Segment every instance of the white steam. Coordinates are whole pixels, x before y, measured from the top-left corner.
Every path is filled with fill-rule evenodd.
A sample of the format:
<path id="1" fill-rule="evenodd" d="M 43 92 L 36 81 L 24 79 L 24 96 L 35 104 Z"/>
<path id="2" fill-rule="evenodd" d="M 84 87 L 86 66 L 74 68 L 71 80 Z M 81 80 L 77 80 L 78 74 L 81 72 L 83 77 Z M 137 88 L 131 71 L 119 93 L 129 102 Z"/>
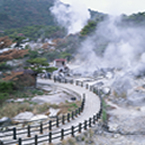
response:
<path id="1" fill-rule="evenodd" d="M 84 5 L 83 5 L 77 1 L 75 0 L 73 0 L 71 4 L 72 5 L 66 5 L 60 2 L 61 1 L 56 1 L 54 6 L 50 8 L 50 9 L 52 13 L 56 18 L 58 23 L 66 28 L 67 28 L 68 32 L 68 34 L 72 33 L 76 33 L 80 31 L 81 31 L 82 28 L 86 25 L 89 18 L 90 18 L 90 14 L 87 7 Z"/>
<path id="2" fill-rule="evenodd" d="M 84 65 L 82 70 L 86 69 L 87 70 L 91 69 L 93 71 L 97 68 L 105 67 L 116 68 L 120 68 L 124 70 L 130 70 L 137 73 L 137 70 L 134 69 L 140 66 L 140 63 L 144 64 L 144 56 L 141 55 L 145 52 L 145 30 L 141 28 L 137 27 L 122 27 L 118 25 L 119 21 L 118 18 L 111 17 L 110 19 L 106 20 L 103 22 L 98 26 L 94 35 L 88 38 L 82 43 L 82 47 L 79 50 L 80 56 L 81 54 L 80 61 L 84 60 L 83 61 L 83 63 L 89 64 L 89 67 Z M 101 57 L 97 56 L 95 52 L 99 50 L 101 45 L 102 45 L 107 42 L 107 47 L 102 51 L 104 51 Z"/>
<path id="3" fill-rule="evenodd" d="M 101 0 L 103 1 L 99 0 L 78 0 L 81 2 L 85 4 L 89 8 L 93 10 L 99 11 L 104 13 L 108 13 L 112 15 L 119 15 L 124 13 L 125 14 L 129 14 L 136 13 L 140 11 L 140 12 L 144 12 L 145 9 L 144 4 L 145 6 L 145 1 L 143 0 Z M 68 0 L 60 0 L 66 3 L 70 3 L 72 1 Z"/>

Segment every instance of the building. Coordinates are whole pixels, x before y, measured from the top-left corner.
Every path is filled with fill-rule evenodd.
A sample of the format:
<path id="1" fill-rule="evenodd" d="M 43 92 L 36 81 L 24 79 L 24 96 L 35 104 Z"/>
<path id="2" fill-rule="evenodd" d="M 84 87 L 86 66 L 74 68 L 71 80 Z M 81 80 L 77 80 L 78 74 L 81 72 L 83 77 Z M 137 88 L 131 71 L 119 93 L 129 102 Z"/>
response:
<path id="1" fill-rule="evenodd" d="M 66 65 L 66 59 L 55 59 L 54 62 L 54 67 L 58 67 L 58 68 Z"/>

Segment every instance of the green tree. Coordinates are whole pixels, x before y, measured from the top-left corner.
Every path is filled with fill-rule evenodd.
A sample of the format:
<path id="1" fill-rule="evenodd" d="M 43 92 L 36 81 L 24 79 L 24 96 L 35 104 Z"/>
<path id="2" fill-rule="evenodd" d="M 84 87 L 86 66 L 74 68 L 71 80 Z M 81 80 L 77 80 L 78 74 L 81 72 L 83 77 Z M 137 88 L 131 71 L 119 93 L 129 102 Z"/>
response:
<path id="1" fill-rule="evenodd" d="M 62 52 L 60 55 L 60 59 L 61 58 L 67 59 L 67 61 L 71 61 L 69 60 L 73 57 L 72 56 L 71 54 L 66 52 Z"/>
<path id="2" fill-rule="evenodd" d="M 11 66 L 6 64 L 6 62 L 2 62 L 1 64 L 0 62 L 0 70 L 4 72 L 8 70 L 12 70 L 12 67 Z"/>
<path id="3" fill-rule="evenodd" d="M 83 36 L 87 35 L 94 31 L 97 25 L 97 22 L 93 21 L 89 21 L 91 22 L 87 22 L 89 23 L 82 29 L 81 34 Z"/>
<path id="4" fill-rule="evenodd" d="M 43 73 L 45 69 L 47 72 L 53 72 L 54 70 L 58 70 L 54 67 L 49 67 L 49 63 L 48 63 L 46 58 L 33 58 L 35 59 L 30 59 L 26 61 L 30 64 L 29 65 L 28 67 L 24 67 L 28 69 L 29 68 L 34 71 L 35 81 L 35 88 L 36 86 L 37 80 L 37 76 L 39 73 Z"/>

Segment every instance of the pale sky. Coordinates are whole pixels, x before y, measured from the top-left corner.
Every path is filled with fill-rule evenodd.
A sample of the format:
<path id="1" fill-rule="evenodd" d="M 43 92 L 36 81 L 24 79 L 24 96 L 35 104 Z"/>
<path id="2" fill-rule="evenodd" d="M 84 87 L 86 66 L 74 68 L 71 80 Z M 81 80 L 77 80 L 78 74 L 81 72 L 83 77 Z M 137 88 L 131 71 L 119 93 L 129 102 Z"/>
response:
<path id="1" fill-rule="evenodd" d="M 61 0 L 62 2 L 70 4 L 75 2 L 77 4 L 78 2 L 83 4 L 87 6 L 87 7 L 97 11 L 111 14 L 115 15 L 124 14 L 128 14 L 126 15 L 134 13 L 143 12 L 145 11 L 145 0 Z"/>

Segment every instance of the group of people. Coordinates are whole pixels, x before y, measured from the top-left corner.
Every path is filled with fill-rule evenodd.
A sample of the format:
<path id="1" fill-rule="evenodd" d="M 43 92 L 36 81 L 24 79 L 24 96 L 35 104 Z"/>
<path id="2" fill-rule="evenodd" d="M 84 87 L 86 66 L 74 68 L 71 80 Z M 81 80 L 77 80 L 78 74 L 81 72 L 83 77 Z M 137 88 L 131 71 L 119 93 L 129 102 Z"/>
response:
<path id="1" fill-rule="evenodd" d="M 64 78 L 67 76 L 70 76 L 70 70 L 68 66 L 65 66 L 58 68 L 58 70 L 52 73 L 48 72 L 47 72 L 40 74 L 40 76 L 43 80 L 43 78 L 51 79 L 52 76 L 56 76 L 57 74 L 57 77 Z"/>

